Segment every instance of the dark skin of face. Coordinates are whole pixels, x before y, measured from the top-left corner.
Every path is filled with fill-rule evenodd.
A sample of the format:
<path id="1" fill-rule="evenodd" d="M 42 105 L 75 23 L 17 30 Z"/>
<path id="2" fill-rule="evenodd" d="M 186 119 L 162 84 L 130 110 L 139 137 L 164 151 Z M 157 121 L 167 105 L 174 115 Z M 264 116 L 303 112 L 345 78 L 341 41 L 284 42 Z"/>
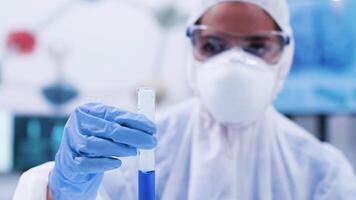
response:
<path id="1" fill-rule="evenodd" d="M 252 34 L 260 32 L 271 31 L 275 31 L 279 29 L 276 24 L 270 15 L 266 13 L 263 9 L 253 4 L 246 3 L 240 2 L 225 2 L 216 5 L 207 11 L 202 17 L 199 21 L 201 25 L 205 25 L 215 30 L 218 30 L 224 32 L 228 32 L 244 34 Z M 195 57 L 199 60 L 196 54 Z"/>

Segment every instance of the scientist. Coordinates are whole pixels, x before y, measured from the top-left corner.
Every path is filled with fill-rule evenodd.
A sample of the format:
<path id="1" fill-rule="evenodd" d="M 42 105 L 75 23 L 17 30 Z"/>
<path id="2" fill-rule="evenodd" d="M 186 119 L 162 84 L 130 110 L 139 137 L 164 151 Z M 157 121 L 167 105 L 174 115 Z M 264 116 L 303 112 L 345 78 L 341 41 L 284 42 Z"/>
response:
<path id="1" fill-rule="evenodd" d="M 192 43 L 192 60 L 189 70 L 189 81 L 197 96 L 167 111 L 159 117 L 156 126 L 143 116 L 100 104 L 87 104 L 76 109 L 67 122 L 60 148 L 53 163 L 48 163 L 32 169 L 22 175 L 14 199 L 52 199 L 59 200 L 122 199 L 126 200 L 137 199 L 137 166 L 134 158 L 137 148 L 154 148 L 157 144 L 156 159 L 156 199 L 173 200 L 248 200 L 252 199 L 273 200 L 356 200 L 356 180 L 353 170 L 342 154 L 330 145 L 320 142 L 311 135 L 278 113 L 272 106 L 272 102 L 282 87 L 291 66 L 294 50 L 294 42 L 289 20 L 288 6 L 285 0 L 211 0 L 200 2 L 191 19 L 187 33 Z M 157 131 L 157 138 L 153 136 Z"/>

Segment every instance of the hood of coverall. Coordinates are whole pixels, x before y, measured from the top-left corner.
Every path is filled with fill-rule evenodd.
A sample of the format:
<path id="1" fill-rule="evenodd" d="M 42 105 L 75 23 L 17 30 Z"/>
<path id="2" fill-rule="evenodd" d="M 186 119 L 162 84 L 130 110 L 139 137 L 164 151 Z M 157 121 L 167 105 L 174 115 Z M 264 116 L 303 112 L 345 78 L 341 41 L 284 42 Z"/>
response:
<path id="1" fill-rule="evenodd" d="M 195 24 L 208 10 L 217 4 L 225 2 L 241 2 L 250 3 L 258 6 L 265 10 L 274 20 L 282 30 L 290 36 L 290 44 L 285 47 L 281 57 L 278 63 L 279 71 L 276 89 L 273 95 L 276 97 L 282 88 L 290 70 L 292 64 L 294 53 L 294 43 L 293 32 L 290 23 L 290 18 L 288 4 L 286 0 L 198 0 L 193 6 L 191 11 L 191 15 L 188 22 L 188 26 Z M 196 80 L 196 69 L 194 64 L 195 60 L 192 56 L 189 62 L 188 69 L 188 80 L 191 87 L 195 92 L 197 91 Z M 193 55 L 193 53 L 190 54 Z"/>

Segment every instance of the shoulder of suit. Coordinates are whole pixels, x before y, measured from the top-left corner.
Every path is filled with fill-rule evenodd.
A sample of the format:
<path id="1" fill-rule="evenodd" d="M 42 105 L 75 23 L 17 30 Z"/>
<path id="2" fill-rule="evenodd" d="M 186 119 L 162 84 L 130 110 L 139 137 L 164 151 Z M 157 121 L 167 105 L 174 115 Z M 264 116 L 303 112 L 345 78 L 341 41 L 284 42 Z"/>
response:
<path id="1" fill-rule="evenodd" d="M 278 140 L 278 144 L 287 151 L 291 152 L 296 162 L 301 163 L 307 164 L 314 165 L 314 167 L 320 167 L 319 169 L 329 170 L 332 168 L 338 168 L 344 166 L 350 166 L 347 160 L 341 151 L 334 147 L 330 144 L 319 140 L 311 133 L 282 115 L 276 111 L 273 118 L 275 119 L 273 123 L 275 124 L 277 135 Z"/>
<path id="2" fill-rule="evenodd" d="M 181 135 L 184 129 L 185 130 L 189 123 L 193 113 L 194 108 L 198 105 L 197 100 L 195 99 L 190 99 L 185 101 L 165 109 L 160 112 L 157 116 L 156 124 L 157 126 L 157 137 L 162 140 L 163 136 L 166 139 L 177 136 L 176 132 L 179 132 Z"/>
<path id="3" fill-rule="evenodd" d="M 197 106 L 198 106 L 198 100 L 194 98 L 192 98 L 179 103 L 173 106 L 172 106 L 165 108 L 158 113 L 157 115 L 157 119 L 156 121 L 158 125 L 162 123 L 166 123 L 169 121 L 176 121 L 181 119 L 184 120 L 192 114 L 193 109 Z"/>

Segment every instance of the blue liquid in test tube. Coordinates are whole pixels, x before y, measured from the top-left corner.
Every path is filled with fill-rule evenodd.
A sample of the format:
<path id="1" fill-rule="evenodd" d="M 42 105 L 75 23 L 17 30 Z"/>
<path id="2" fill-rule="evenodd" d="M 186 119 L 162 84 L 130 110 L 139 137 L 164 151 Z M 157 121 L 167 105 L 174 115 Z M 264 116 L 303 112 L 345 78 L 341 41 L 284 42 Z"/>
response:
<path id="1" fill-rule="evenodd" d="M 139 149 L 139 163 L 138 180 L 139 184 L 138 185 L 138 200 L 155 200 L 155 158 L 154 149 L 147 150 Z M 138 113 L 142 114 L 152 121 L 154 121 L 155 109 L 155 91 L 149 88 L 143 87 L 138 90 Z"/>
<path id="2" fill-rule="evenodd" d="M 154 200 L 155 198 L 155 171 L 144 172 L 140 170 L 139 171 L 139 200 Z"/>

